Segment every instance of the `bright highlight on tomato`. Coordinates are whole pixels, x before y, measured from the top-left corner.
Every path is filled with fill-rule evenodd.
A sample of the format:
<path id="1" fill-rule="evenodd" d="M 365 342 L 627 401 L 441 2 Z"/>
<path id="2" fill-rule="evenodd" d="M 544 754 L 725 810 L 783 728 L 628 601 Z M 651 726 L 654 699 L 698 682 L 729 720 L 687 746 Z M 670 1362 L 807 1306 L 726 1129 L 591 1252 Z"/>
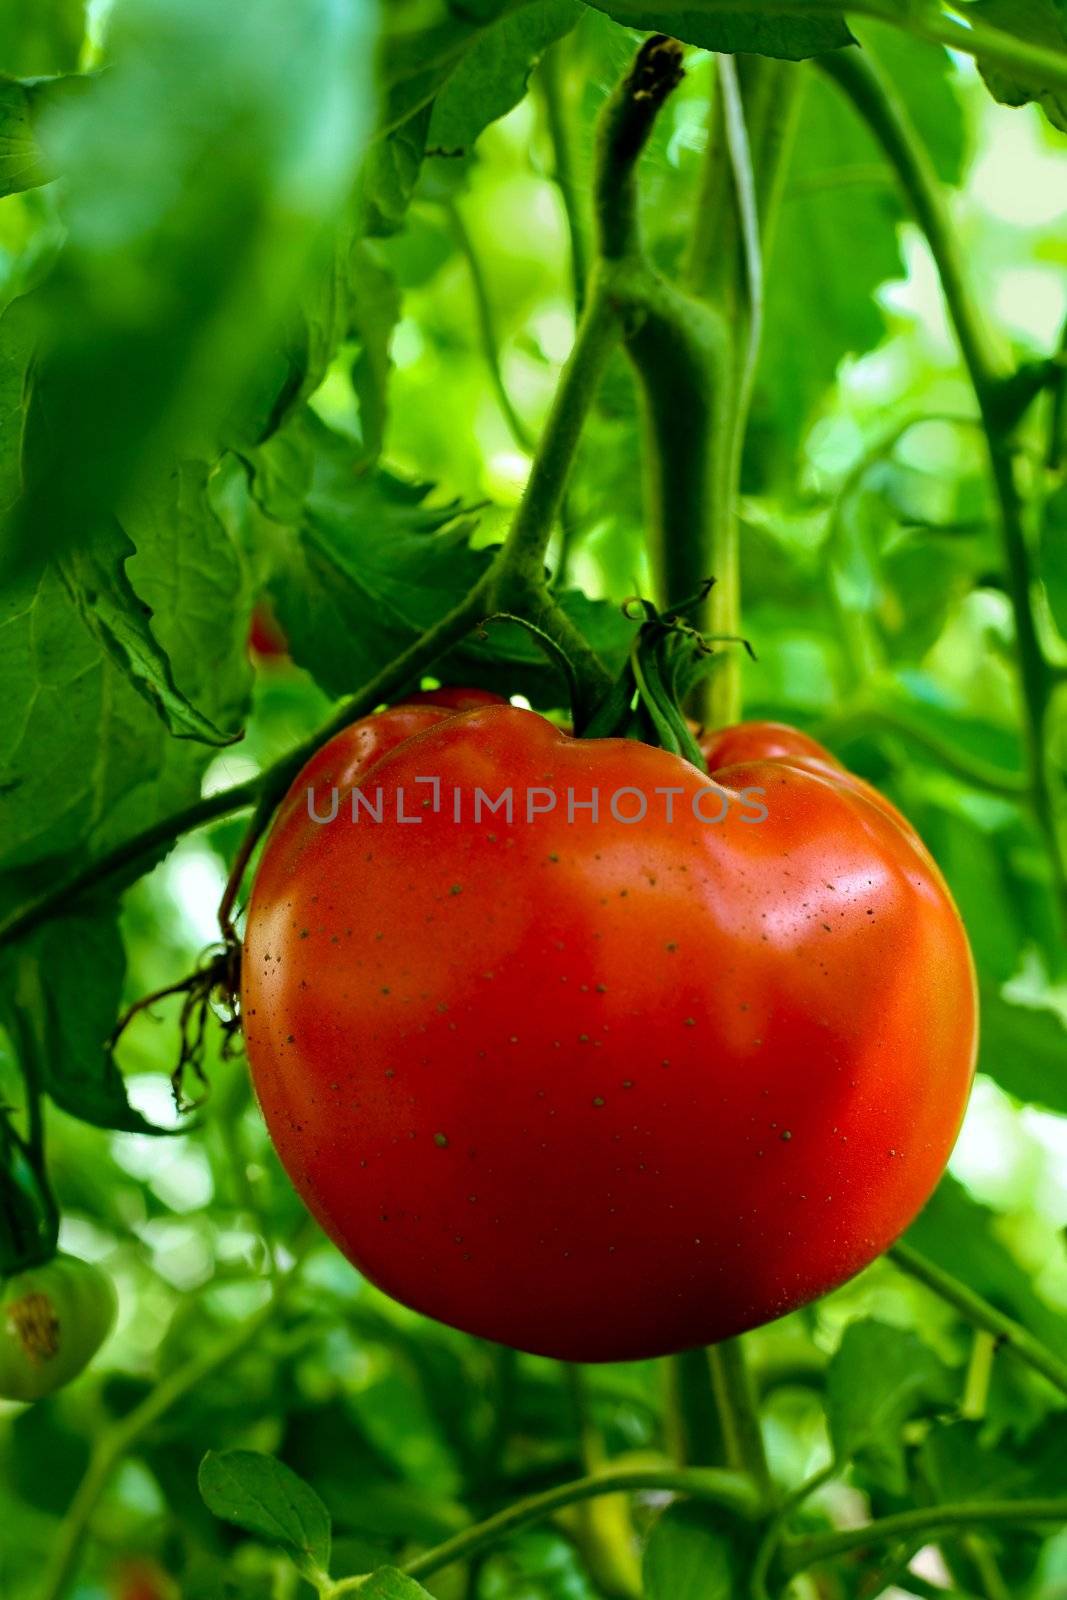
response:
<path id="1" fill-rule="evenodd" d="M 941 875 L 915 834 L 891 806 L 802 733 L 763 723 L 706 736 L 713 778 L 673 754 L 627 740 L 574 740 L 537 715 L 502 704 L 457 713 L 453 702 L 404 705 L 358 723 L 324 746 L 293 785 L 270 834 L 253 890 L 243 960 L 243 1017 L 252 1074 L 274 1143 L 298 1191 L 342 1251 L 391 1296 L 449 1324 L 533 1352 L 584 1362 L 653 1356 L 728 1337 L 810 1301 L 859 1271 L 900 1235 L 936 1185 L 957 1135 L 973 1073 L 977 1001 L 967 938 Z"/>
<path id="2" fill-rule="evenodd" d="M 33 1402 L 61 1388 L 82 1372 L 112 1330 L 116 1311 L 116 1298 L 111 1279 L 96 1266 L 61 1253 L 45 1264 L 15 1274 L 0 1284 L 0 1398 Z"/>

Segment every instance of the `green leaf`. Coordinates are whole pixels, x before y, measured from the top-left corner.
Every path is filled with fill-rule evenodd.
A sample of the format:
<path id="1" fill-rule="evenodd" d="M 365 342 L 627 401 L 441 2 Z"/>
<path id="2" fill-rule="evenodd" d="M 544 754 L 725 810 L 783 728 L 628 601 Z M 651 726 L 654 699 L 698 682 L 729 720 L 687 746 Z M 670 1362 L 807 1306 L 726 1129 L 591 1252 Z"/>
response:
<path id="1" fill-rule="evenodd" d="M 119 1011 L 126 959 L 113 912 L 86 913 L 49 922 L 23 945 L 6 953 L 0 967 L 0 1016 L 9 1018 L 12 1009 L 17 1007 L 36 1053 L 33 1067 L 45 1092 L 63 1111 L 97 1127 L 140 1133 L 161 1133 L 129 1105 L 123 1079 L 106 1047 Z"/>
<path id="2" fill-rule="evenodd" d="M 1005 32 L 1026 43 L 1046 48 L 1063 59 L 1067 58 L 1067 6 L 1063 0 L 975 0 L 968 10 L 969 17 Z M 1051 85 L 1038 68 L 1033 70 L 1007 69 L 978 55 L 978 64 L 986 85 L 995 99 L 1004 104 L 1018 106 L 1031 102 L 1038 103 L 1051 123 L 1060 130 L 1067 131 L 1067 94 L 1061 85 Z"/>
<path id="3" fill-rule="evenodd" d="M 643 1557 L 642 1575 L 645 1600 L 732 1600 L 740 1591 L 741 1581 L 735 1541 L 705 1508 L 685 1504 L 671 1506 L 658 1517 L 652 1529 Z"/>
<path id="4" fill-rule="evenodd" d="M 220 437 L 256 385 L 257 363 L 276 360 L 277 343 L 326 227 L 336 221 L 348 200 L 371 115 L 372 8 L 368 0 L 339 6 L 332 0 L 262 0 L 256 7 L 221 8 L 212 0 L 129 0 L 115 10 L 109 30 L 110 63 L 83 94 L 48 121 L 49 148 L 65 173 L 66 241 L 56 269 L 34 297 L 43 333 L 26 428 L 25 493 L 7 535 L 7 561 L 37 564 L 104 521 L 149 464 L 189 457 L 215 459 Z"/>
<path id="5" fill-rule="evenodd" d="M 380 1568 L 368 1578 L 360 1588 L 359 1594 L 367 1600 L 431 1600 L 428 1591 L 413 1579 L 393 1568 Z"/>
<path id="6" fill-rule="evenodd" d="M 1005 831 L 984 831 L 963 815 L 931 807 L 917 820 L 922 838 L 944 874 L 967 930 L 980 979 L 994 996 L 997 986 L 1017 974 L 1024 944 L 1032 934 L 1019 901 L 1018 887 L 1009 870 L 1011 838 Z M 986 1005 L 982 1003 L 982 1046 L 985 1053 Z"/>
<path id="7" fill-rule="evenodd" d="M 435 98 L 426 142 L 432 154 L 457 155 L 466 152 L 488 124 L 508 113 L 524 96 L 532 68 L 548 46 L 573 28 L 583 11 L 577 0 L 545 0 L 540 4 L 523 7 L 503 17 L 477 37 Z"/>
<path id="8" fill-rule="evenodd" d="M 958 185 L 964 176 L 969 140 L 964 108 L 954 88 L 952 60 L 946 51 L 916 38 L 897 26 L 863 17 L 852 23 L 861 48 L 873 58 L 906 108 L 909 117 L 939 177 L 947 184 Z"/>
<path id="9" fill-rule="evenodd" d="M 1024 1499 L 1029 1496 L 1054 1496 L 1067 1490 L 1067 1411 L 1053 1414 L 1025 1439 L 1001 1438 L 994 1448 L 988 1436 L 988 1426 L 967 1420 L 934 1425 L 919 1450 L 920 1469 L 940 1502 Z"/>
<path id="10" fill-rule="evenodd" d="M 124 567 L 136 547 L 116 524 L 88 544 L 72 547 L 60 560 L 60 570 L 83 618 L 134 686 L 156 710 L 171 733 L 177 738 L 191 738 L 212 746 L 231 744 L 240 734 L 222 732 L 177 689 L 169 660 L 151 631 L 151 608 L 137 598 Z"/>
<path id="11" fill-rule="evenodd" d="M 1021 1102 L 1037 1106 L 1067 1116 L 1067 1027 L 1059 1013 L 1046 1008 L 1012 1003 L 1000 991 L 990 990 L 982 995 L 980 1046 L 978 1068 Z"/>
<path id="12" fill-rule="evenodd" d="M 0 732 L 0 836 L 4 868 L 70 852 L 101 827 L 140 782 L 158 782 L 162 763 L 163 725 L 85 627 L 68 589 L 50 568 L 39 577 L 0 591 L 0 661 L 3 665 L 6 713 Z M 81 753 L 88 747 L 97 754 L 91 763 Z"/>
<path id="13" fill-rule="evenodd" d="M 8 511 L 23 491 L 22 461 L 29 374 L 37 342 L 37 327 L 30 297 L 18 297 L 0 315 L 0 513 Z"/>
<path id="14" fill-rule="evenodd" d="M 1062 637 L 1067 641 L 1067 482 L 1057 487 L 1045 502 L 1042 521 L 1039 560 L 1040 574 L 1053 618 Z"/>
<path id="15" fill-rule="evenodd" d="M 836 1460 L 859 1462 L 873 1480 L 895 1493 L 903 1493 L 906 1487 L 902 1425 L 911 1418 L 949 1405 L 955 1392 L 950 1374 L 929 1348 L 915 1334 L 868 1319 L 850 1324 L 827 1369 L 827 1416 Z"/>
<path id="16" fill-rule="evenodd" d="M 217 1516 L 287 1549 L 307 1576 L 327 1574 L 330 1566 L 331 1529 L 329 1513 L 313 1489 L 281 1461 L 258 1452 L 236 1449 L 221 1452 L 209 1451 L 200 1465 L 198 1480 L 201 1494 L 209 1509 Z"/>
<path id="17" fill-rule="evenodd" d="M 156 673 L 174 717 L 187 717 L 183 701 L 215 728 L 238 726 L 246 709 L 251 674 L 245 648 L 251 603 L 240 558 L 209 502 L 209 469 L 199 462 L 146 476 L 122 506 L 121 522 L 135 549 L 123 545 L 129 589 L 117 560 L 100 585 L 108 608 L 106 619 L 84 602 L 91 576 L 74 561 L 66 581 L 54 567 L 0 588 L 0 648 L 7 712 L 0 726 L 0 855 L 4 869 L 71 853 L 91 840 L 103 850 L 194 797 L 208 752 L 199 742 L 174 745 L 142 685 L 127 671 L 118 640 L 104 641 L 104 626 L 134 632 L 128 648 L 144 653 L 143 671 Z M 27 375 L 35 347 L 35 325 L 28 298 L 14 301 L 0 320 L 0 504 L 18 493 Z M 150 623 L 138 605 L 151 607 Z M 122 536 L 112 535 L 115 555 Z M 167 662 L 174 688 L 166 686 Z"/>
<path id="18" fill-rule="evenodd" d="M 48 181 L 49 173 L 33 128 L 33 86 L 14 79 L 0 79 L 0 195 L 6 195 L 37 186 Z"/>
<path id="19" fill-rule="evenodd" d="M 246 649 L 251 602 L 245 565 L 211 500 L 212 468 L 203 461 L 182 461 L 144 479 L 120 507 L 121 524 L 136 550 L 127 558 L 127 572 L 138 598 L 151 609 L 151 631 L 171 665 L 180 692 L 194 702 L 213 724 L 228 730 L 239 728 L 247 710 L 252 676 Z M 225 732 L 223 743 L 239 735 Z"/>
<path id="20" fill-rule="evenodd" d="M 781 212 L 768 262 L 765 325 L 748 458 L 748 471 L 758 485 L 774 474 L 791 478 L 796 449 L 824 399 L 843 358 L 873 349 L 885 335 L 885 321 L 873 294 L 879 285 L 904 273 L 897 228 L 905 213 L 896 184 L 879 147 L 833 84 L 818 76 L 805 85 L 787 171 Z M 929 136 L 935 165 L 945 181 L 959 181 L 964 151 L 963 111 L 951 86 L 948 54 L 903 36 L 899 30 L 863 24 L 863 47 L 878 59 L 924 137 Z M 807 308 L 819 304 L 820 316 L 812 320 Z M 849 239 L 849 249 L 841 250 L 840 239 Z"/>
<path id="21" fill-rule="evenodd" d="M 842 16 L 814 15 L 810 18 L 756 9 L 742 13 L 722 12 L 711 1 L 704 6 L 697 0 L 662 0 L 649 4 L 642 0 L 589 0 L 592 4 L 627 27 L 668 34 L 692 45 L 719 52 L 756 54 L 798 61 L 852 43 L 852 36 Z"/>
<path id="22" fill-rule="evenodd" d="M 426 150 L 426 142 L 431 112 L 427 105 L 415 113 L 406 121 L 373 144 L 368 152 L 361 175 L 360 191 L 363 213 L 363 231 L 369 237 L 387 237 L 403 227 L 419 177 Z"/>
<path id="23" fill-rule="evenodd" d="M 1029 1487 L 1030 1474 L 1021 1463 L 993 1448 L 982 1437 L 982 1424 L 975 1422 L 959 1420 L 933 1425 L 922 1444 L 919 1453 L 920 1468 L 941 1502 L 1008 1499 L 1025 1494 Z M 1051 1486 L 1041 1492 L 1053 1493 Z"/>
<path id="24" fill-rule="evenodd" d="M 386 471 L 364 471 L 353 445 L 307 412 L 253 457 L 255 496 L 270 514 L 292 522 L 299 497 L 304 496 L 299 538 L 289 536 L 282 545 L 270 591 L 293 656 L 331 696 L 349 693 L 453 607 L 487 569 L 496 550 L 471 548 L 472 522 L 457 515 L 457 506 L 428 506 L 429 486 L 409 483 Z M 542 706 L 567 704 L 566 680 L 523 630 L 510 623 L 493 621 L 484 640 L 474 637 L 450 654 L 442 668 L 458 680 L 521 692 Z M 634 631 L 617 607 L 571 592 L 558 597 L 563 608 L 611 665 L 620 664 Z"/>
<path id="25" fill-rule="evenodd" d="M 0 72 L 26 76 L 73 72 L 77 66 L 85 30 L 85 0 L 5 0 L 0 13 Z"/>
<path id="26" fill-rule="evenodd" d="M 387 413 L 388 382 L 391 369 L 390 346 L 393 330 L 400 316 L 401 295 L 392 272 L 378 260 L 370 245 L 360 241 L 353 250 L 350 265 L 352 329 L 359 342 L 359 348 L 352 365 L 352 380 L 359 406 L 363 460 L 376 462 L 382 451 Z"/>
<path id="27" fill-rule="evenodd" d="M 483 30 L 501 14 L 530 5 L 530 0 L 476 0 L 462 7 L 434 3 L 424 8 L 416 26 L 395 7 L 387 12 L 387 25 L 381 53 L 381 73 L 386 97 L 380 124 L 385 131 L 392 130 L 426 106 L 462 59 L 468 48 L 481 36 Z"/>

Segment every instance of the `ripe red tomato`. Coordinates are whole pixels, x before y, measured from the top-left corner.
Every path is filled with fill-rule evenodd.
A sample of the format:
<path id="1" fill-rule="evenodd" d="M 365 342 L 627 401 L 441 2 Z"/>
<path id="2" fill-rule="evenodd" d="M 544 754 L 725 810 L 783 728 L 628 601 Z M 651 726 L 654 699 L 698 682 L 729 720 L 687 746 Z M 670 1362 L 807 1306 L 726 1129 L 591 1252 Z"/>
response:
<path id="1" fill-rule="evenodd" d="M 850 772 L 828 751 L 810 736 L 785 724 L 770 722 L 751 722 L 700 734 L 698 743 L 711 772 L 719 772 L 727 767 L 770 759 L 827 777 L 862 794 L 888 814 L 916 840 L 917 836 L 910 824 L 893 804 L 863 779 Z"/>
<path id="2" fill-rule="evenodd" d="M 405 696 L 404 704 L 434 705 L 457 711 L 465 711 L 491 705 L 501 705 L 509 703 L 505 698 L 487 690 L 444 685 L 436 689 L 416 692 Z"/>
<path id="3" fill-rule="evenodd" d="M 974 1066 L 977 1003 L 967 938 L 940 874 L 908 826 L 800 734 L 791 749 L 741 729 L 713 736 L 730 761 L 712 782 L 682 758 L 632 741 L 572 739 L 535 714 L 503 705 L 457 714 L 426 704 L 397 707 L 337 735 L 298 777 L 267 842 L 251 900 L 243 964 L 243 1017 L 253 1078 L 275 1145 L 302 1197 L 346 1255 L 396 1299 L 457 1327 L 534 1352 L 583 1361 L 648 1357 L 722 1339 L 806 1303 L 860 1270 L 904 1230 L 940 1177 L 962 1117 Z M 495 800 L 510 787 L 514 814 L 475 812 L 476 790 Z M 323 816 L 340 789 L 334 821 L 309 820 L 308 785 Z M 362 786 L 354 822 L 347 787 Z M 580 808 L 599 790 L 600 816 Z"/>

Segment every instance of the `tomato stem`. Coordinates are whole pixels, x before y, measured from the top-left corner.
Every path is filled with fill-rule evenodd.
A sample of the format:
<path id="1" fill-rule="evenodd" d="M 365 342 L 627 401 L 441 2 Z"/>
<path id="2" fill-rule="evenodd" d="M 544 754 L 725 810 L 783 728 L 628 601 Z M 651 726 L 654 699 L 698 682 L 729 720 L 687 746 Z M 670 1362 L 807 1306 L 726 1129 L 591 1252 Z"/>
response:
<path id="1" fill-rule="evenodd" d="M 718 1507 L 729 1514 L 749 1522 L 758 1515 L 758 1500 L 745 1477 L 715 1469 L 637 1468 L 612 1468 L 562 1484 L 518 1501 L 484 1521 L 469 1528 L 413 1560 L 403 1569 L 407 1575 L 420 1581 L 455 1563 L 501 1543 L 519 1529 L 543 1521 L 562 1508 L 602 1496 L 645 1491 L 681 1494 Z M 336 1598 L 356 1592 L 364 1580 L 358 1577 L 339 1581 L 331 1592 Z"/>
<path id="2" fill-rule="evenodd" d="M 1047 1523 L 1059 1527 L 1067 1520 L 1067 1497 L 1006 1501 L 979 1500 L 918 1508 L 884 1517 L 860 1526 L 825 1535 L 786 1541 L 781 1548 L 779 1558 L 786 1574 L 794 1575 L 841 1555 L 921 1534 L 945 1533 L 957 1529 L 986 1529 L 992 1526 L 1018 1526 Z"/>
<path id="3" fill-rule="evenodd" d="M 1067 1363 L 1029 1332 L 946 1271 L 901 1240 L 887 1252 L 888 1257 L 897 1267 L 923 1284 L 956 1310 L 969 1323 L 992 1334 L 998 1345 L 1044 1377 L 1062 1393 L 1067 1395 Z"/>
<path id="4" fill-rule="evenodd" d="M 775 1492 L 768 1465 L 760 1422 L 758 1401 L 740 1337 L 710 1347 L 707 1352 L 723 1435 L 727 1465 L 750 1476 L 763 1506 L 774 1504 Z"/>
<path id="5" fill-rule="evenodd" d="M 712 1384 L 710 1368 L 705 1351 L 699 1347 L 669 1358 L 665 1365 L 667 1442 L 670 1453 L 680 1466 L 699 1467 L 724 1465 L 725 1453 L 721 1422 Z"/>
<path id="6" fill-rule="evenodd" d="M 581 1502 L 580 1523 L 584 1536 L 586 1561 L 597 1585 L 607 1594 L 625 1600 L 636 1600 L 642 1593 L 640 1567 L 626 1498 L 620 1494 Z M 587 1475 L 593 1475 L 607 1466 L 607 1457 L 602 1437 L 593 1414 L 584 1370 L 579 1364 L 564 1362 L 562 1366 L 574 1415 L 582 1464 Z"/>

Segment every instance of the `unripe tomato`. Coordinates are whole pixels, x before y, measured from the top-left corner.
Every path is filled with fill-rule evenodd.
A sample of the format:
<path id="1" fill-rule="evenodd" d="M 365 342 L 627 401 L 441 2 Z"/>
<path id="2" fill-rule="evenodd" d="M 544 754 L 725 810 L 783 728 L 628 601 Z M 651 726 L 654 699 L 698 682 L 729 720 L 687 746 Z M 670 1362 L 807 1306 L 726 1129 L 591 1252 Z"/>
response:
<path id="1" fill-rule="evenodd" d="M 44 1265 L 26 1270 L 7 1279 L 0 1288 L 0 1398 L 32 1402 L 64 1386 L 81 1373 L 106 1339 L 115 1321 L 116 1295 L 110 1278 L 94 1265 L 61 1253 Z"/>
<path id="2" fill-rule="evenodd" d="M 288 658 L 289 652 L 288 641 L 269 601 L 262 597 L 254 606 L 249 626 L 248 647 L 252 656 L 262 662 L 277 662 Z"/>
<path id="3" fill-rule="evenodd" d="M 396 708 L 338 734 L 298 777 L 267 841 L 251 900 L 243 963 L 243 1016 L 252 1075 L 275 1146 L 304 1200 L 347 1256 L 396 1299 L 459 1328 L 533 1352 L 582 1361 L 648 1357 L 720 1340 L 802 1305 L 858 1272 L 905 1229 L 937 1183 L 961 1123 L 977 1047 L 974 974 L 965 932 L 940 874 L 910 828 L 816 747 L 805 752 L 822 770 L 753 743 L 711 780 L 678 756 L 628 740 L 574 740 L 534 713 L 501 705 L 454 715 L 426 705 Z M 333 822 L 309 819 L 308 784 L 320 816 L 331 808 L 323 782 L 342 786 Z M 495 800 L 510 788 L 514 813 L 475 811 L 476 790 Z M 363 790 L 354 821 L 348 787 Z"/>
<path id="4" fill-rule="evenodd" d="M 116 1600 L 177 1600 L 178 1592 L 173 1582 L 155 1561 L 143 1558 L 130 1560 L 122 1563 L 116 1574 L 113 1592 Z"/>

